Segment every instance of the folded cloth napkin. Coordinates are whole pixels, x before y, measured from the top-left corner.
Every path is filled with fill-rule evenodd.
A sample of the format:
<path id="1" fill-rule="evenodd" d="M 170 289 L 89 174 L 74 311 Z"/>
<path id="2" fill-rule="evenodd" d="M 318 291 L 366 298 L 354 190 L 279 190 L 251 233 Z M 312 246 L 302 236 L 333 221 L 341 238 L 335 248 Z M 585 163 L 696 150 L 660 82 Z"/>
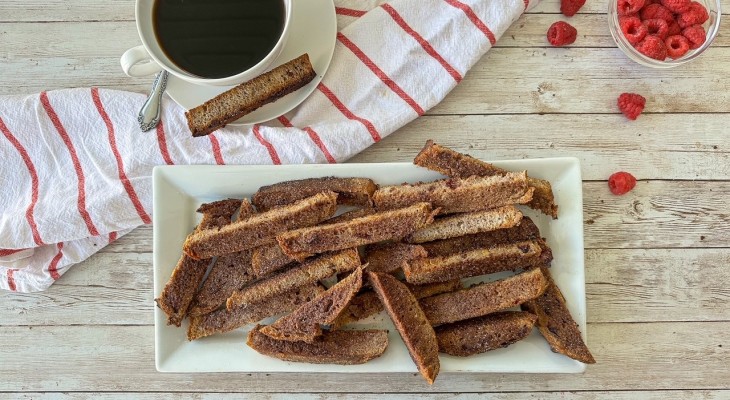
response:
<path id="1" fill-rule="evenodd" d="M 206 137 L 192 138 L 184 118 L 184 110 L 172 101 L 164 100 L 162 121 L 155 131 L 141 133 L 134 117 L 147 96 L 141 94 L 93 88 L 51 91 L 29 96 L 0 97 L 0 157 L 3 163 L 0 179 L 0 289 L 28 292 L 45 290 L 67 270 L 139 225 L 151 223 L 152 204 L 151 173 L 155 165 L 192 164 L 264 164 L 331 163 L 344 161 L 419 116 L 442 100 L 509 26 L 537 0 L 335 0 L 339 27 L 334 58 L 324 79 L 313 94 L 295 110 L 267 123 L 245 128 L 224 128 Z"/>

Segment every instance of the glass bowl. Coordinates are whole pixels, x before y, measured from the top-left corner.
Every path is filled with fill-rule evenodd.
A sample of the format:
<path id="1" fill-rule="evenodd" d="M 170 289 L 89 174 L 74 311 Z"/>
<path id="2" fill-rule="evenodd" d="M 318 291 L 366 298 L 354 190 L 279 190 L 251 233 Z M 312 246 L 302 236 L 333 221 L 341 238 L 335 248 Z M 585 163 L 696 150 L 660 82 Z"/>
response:
<path id="1" fill-rule="evenodd" d="M 655 68 L 670 68 L 678 66 L 688 62 L 700 56 L 711 44 L 715 38 L 719 30 L 721 11 L 720 0 L 694 0 L 705 6 L 709 15 L 709 19 L 702 25 L 706 32 L 706 40 L 701 47 L 688 51 L 685 55 L 678 59 L 674 59 L 668 58 L 662 61 L 645 56 L 633 47 L 624 36 L 619 25 L 618 4 L 618 0 L 608 0 L 608 23 L 611 35 L 616 43 L 618 48 L 630 59 L 644 66 Z"/>

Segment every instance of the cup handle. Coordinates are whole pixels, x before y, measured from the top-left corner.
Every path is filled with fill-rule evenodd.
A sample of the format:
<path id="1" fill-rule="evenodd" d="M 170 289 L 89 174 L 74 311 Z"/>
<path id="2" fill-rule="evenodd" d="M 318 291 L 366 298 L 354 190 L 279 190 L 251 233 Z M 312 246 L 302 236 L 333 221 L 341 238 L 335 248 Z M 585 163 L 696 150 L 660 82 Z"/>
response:
<path id="1" fill-rule="evenodd" d="M 158 72 L 163 68 L 153 60 L 151 58 L 145 47 L 141 45 L 129 49 L 122 55 L 120 60 L 122 68 L 125 74 L 131 77 L 141 77 L 150 75 Z"/>

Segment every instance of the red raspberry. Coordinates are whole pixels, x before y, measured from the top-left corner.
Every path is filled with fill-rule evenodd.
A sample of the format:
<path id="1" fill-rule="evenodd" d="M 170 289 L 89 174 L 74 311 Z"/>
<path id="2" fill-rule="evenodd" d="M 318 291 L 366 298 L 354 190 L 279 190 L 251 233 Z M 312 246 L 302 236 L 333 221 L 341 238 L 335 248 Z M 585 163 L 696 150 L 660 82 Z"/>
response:
<path id="1" fill-rule="evenodd" d="M 667 55 L 673 59 L 677 59 L 681 57 L 686 54 L 689 50 L 689 42 L 684 36 L 678 35 L 668 37 L 665 41 L 665 44 L 667 48 Z"/>
<path id="2" fill-rule="evenodd" d="M 681 35 L 682 28 L 679 25 L 676 21 L 672 21 L 669 25 L 668 34 L 668 36 Z"/>
<path id="3" fill-rule="evenodd" d="M 640 14 L 641 20 L 656 19 L 660 19 L 664 20 L 668 23 L 674 22 L 674 16 L 672 12 L 668 9 L 660 4 L 650 4 L 645 6 L 641 9 Z"/>
<path id="4" fill-rule="evenodd" d="M 656 36 L 652 35 L 647 35 L 642 41 L 638 43 L 635 47 L 639 52 L 651 58 L 662 61 L 666 58 L 667 51 L 663 40 Z"/>
<path id="5" fill-rule="evenodd" d="M 643 110 L 646 102 L 646 99 L 642 96 L 638 94 L 632 93 L 622 93 L 618 98 L 617 103 L 618 107 L 623 114 L 630 120 L 636 120 Z"/>
<path id="6" fill-rule="evenodd" d="M 646 26 L 636 17 L 621 17 L 619 20 L 621 29 L 627 41 L 633 45 L 635 45 L 645 38 L 648 32 Z"/>
<path id="7" fill-rule="evenodd" d="M 689 9 L 691 0 L 661 0 L 661 4 L 671 11 L 671 12 L 679 14 L 687 12 Z"/>
<path id="8" fill-rule="evenodd" d="M 696 49 L 700 47 L 706 40 L 706 33 L 703 27 L 699 25 L 695 25 L 686 28 L 682 31 L 682 35 L 688 40 L 690 49 Z"/>
<path id="9" fill-rule="evenodd" d="M 552 24 L 547 32 L 547 39 L 553 46 L 558 47 L 574 43 L 577 37 L 577 31 L 574 27 L 567 23 L 563 21 L 559 21 Z"/>
<path id="10" fill-rule="evenodd" d="M 650 19 L 642 21 L 646 27 L 649 35 L 655 35 L 659 37 L 659 38 L 663 40 L 667 37 L 669 28 L 667 22 L 661 19 Z"/>
<path id="11" fill-rule="evenodd" d="M 586 0 L 561 0 L 561 5 L 560 9 L 562 14 L 569 17 L 575 15 L 584 4 L 585 4 Z"/>
<path id="12" fill-rule="evenodd" d="M 608 184 L 610 191 L 615 195 L 623 195 L 627 193 L 633 189 L 636 185 L 636 178 L 630 173 L 621 171 L 613 174 L 609 177 Z"/>
<path id="13" fill-rule="evenodd" d="M 709 19 L 709 15 L 706 8 L 701 4 L 695 1 L 692 1 L 688 11 L 680 14 L 677 18 L 677 22 L 679 23 L 680 27 L 685 28 L 694 25 L 700 25 L 704 23 Z"/>
<path id="14" fill-rule="evenodd" d="M 624 16 L 630 15 L 638 13 L 640 9 L 644 6 L 645 0 L 618 0 L 618 11 L 619 15 Z"/>

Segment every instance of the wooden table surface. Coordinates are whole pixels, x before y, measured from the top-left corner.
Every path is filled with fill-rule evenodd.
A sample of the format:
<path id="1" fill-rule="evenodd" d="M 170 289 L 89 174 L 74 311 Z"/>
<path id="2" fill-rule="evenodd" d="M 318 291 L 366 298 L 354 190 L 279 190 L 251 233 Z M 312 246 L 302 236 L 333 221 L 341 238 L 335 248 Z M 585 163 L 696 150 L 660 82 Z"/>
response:
<path id="1" fill-rule="evenodd" d="M 576 156 L 582 161 L 589 345 L 598 361 L 583 374 L 444 374 L 429 388 L 417 374 L 162 374 L 155 371 L 154 360 L 151 226 L 137 229 L 68 272 L 46 292 L 31 294 L 0 293 L 0 398 L 107 398 L 163 399 L 179 397 L 166 392 L 197 393 L 204 399 L 232 399 L 245 392 L 268 392 L 272 398 L 293 398 L 288 392 L 333 394 L 300 396 L 304 399 L 342 397 L 352 392 L 362 399 L 378 399 L 383 392 L 411 392 L 410 399 L 432 399 L 443 393 L 490 393 L 494 399 L 654 398 L 730 399 L 730 145 L 727 140 L 730 133 L 730 18 L 724 20 L 716 42 L 699 60 L 672 70 L 652 70 L 630 62 L 615 46 L 607 31 L 605 1 L 591 0 L 571 21 L 580 33 L 572 48 L 546 47 L 545 31 L 558 18 L 559 0 L 547 0 L 520 19 L 438 107 L 351 160 L 359 162 L 409 161 L 428 138 L 486 160 L 563 156 Z M 131 0 L 0 0 L 0 94 L 22 94 L 57 88 L 95 86 L 147 92 L 152 79 L 129 79 L 121 72 L 118 60 L 123 50 L 138 44 Z M 647 99 L 646 112 L 634 123 L 617 113 L 616 98 L 623 91 L 641 92 Z M 617 170 L 630 171 L 640 180 L 633 192 L 621 197 L 611 195 L 605 179 Z M 723 7 L 730 10 L 730 0 L 723 0 Z"/>

